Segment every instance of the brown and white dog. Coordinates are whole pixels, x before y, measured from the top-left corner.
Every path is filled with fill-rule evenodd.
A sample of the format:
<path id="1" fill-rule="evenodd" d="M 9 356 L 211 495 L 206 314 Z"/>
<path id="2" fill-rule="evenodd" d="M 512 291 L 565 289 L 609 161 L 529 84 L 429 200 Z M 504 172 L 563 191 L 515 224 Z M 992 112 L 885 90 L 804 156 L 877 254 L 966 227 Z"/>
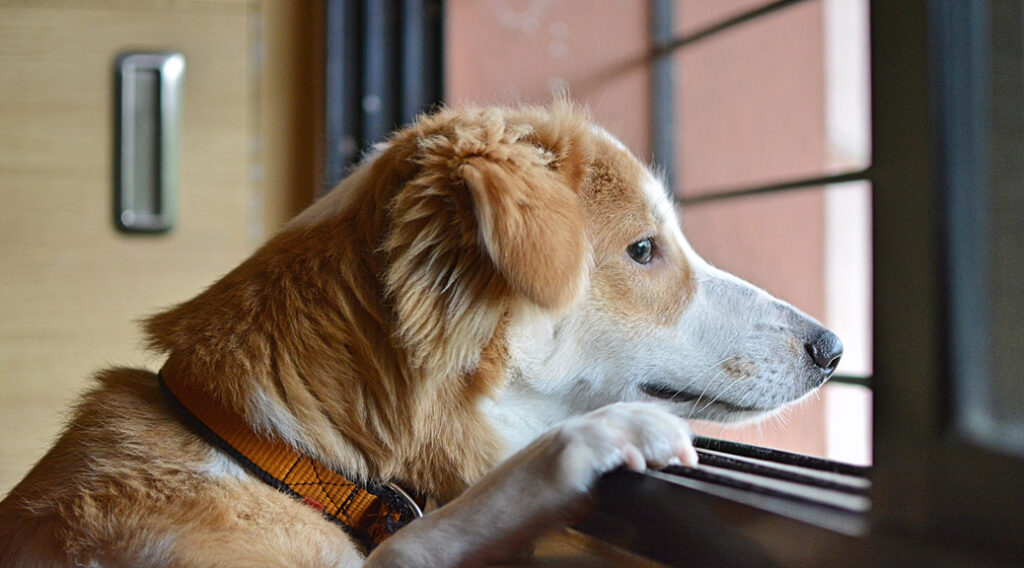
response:
<path id="1" fill-rule="evenodd" d="M 321 510 L 261 480 L 185 419 L 149 370 L 120 368 L 102 372 L 56 445 L 0 505 L 0 563 L 4 566 L 458 566 L 494 559 L 558 522 L 602 473 L 624 465 L 636 469 L 697 461 L 685 418 L 733 421 L 762 416 L 805 396 L 831 376 L 842 350 L 838 339 L 805 314 L 701 260 L 685 241 L 664 186 L 615 139 L 565 102 L 542 108 L 446 110 L 422 118 L 381 145 L 334 191 L 301 214 L 241 265 L 192 300 L 150 318 L 144 325 L 152 348 L 169 356 L 162 373 L 236 416 L 257 436 L 272 438 L 359 483 L 377 487 L 391 482 L 440 505 L 370 551 L 325 518 Z"/>

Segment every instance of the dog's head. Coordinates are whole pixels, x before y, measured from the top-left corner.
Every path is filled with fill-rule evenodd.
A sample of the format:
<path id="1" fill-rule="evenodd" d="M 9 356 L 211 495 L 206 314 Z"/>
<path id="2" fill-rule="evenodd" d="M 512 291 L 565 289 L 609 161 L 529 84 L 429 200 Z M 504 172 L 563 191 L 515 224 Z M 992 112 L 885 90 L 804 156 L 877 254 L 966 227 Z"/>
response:
<path id="1" fill-rule="evenodd" d="M 808 316 L 750 284 L 710 266 L 693 251 L 682 234 L 675 207 L 661 182 L 614 138 L 565 104 L 550 111 L 483 111 L 452 114 L 417 139 L 418 161 L 441 167 L 404 188 L 392 203 L 395 218 L 387 249 L 394 259 L 387 280 L 400 317 L 400 333 L 419 348 L 436 355 L 448 347 L 459 318 L 481 318 L 470 306 L 500 298 L 507 330 L 507 366 L 503 389 L 519 399 L 561 406 L 568 415 L 619 400 L 655 399 L 668 402 L 686 417 L 727 421 L 758 417 L 804 397 L 824 382 L 836 368 L 843 347 L 837 337 Z M 473 366 L 478 349 L 491 340 L 495 324 L 492 319 L 471 332 L 473 347 L 455 364 Z M 462 188 L 458 198 L 435 187 Z"/>
<path id="2" fill-rule="evenodd" d="M 674 205 L 661 182 L 620 143 L 565 103 L 551 109 L 489 110 L 450 113 L 427 120 L 413 137 L 415 149 L 400 134 L 384 154 L 404 145 L 422 169 L 389 203 L 393 218 L 386 247 L 392 262 L 386 279 L 398 313 L 398 333 L 421 362 L 460 345 L 463 353 L 447 357 L 447 372 L 471 368 L 498 329 L 507 352 L 501 390 L 514 398 L 559 405 L 568 415 L 619 400 L 653 399 L 669 402 L 687 417 L 727 421 L 756 418 L 806 396 L 833 373 L 843 349 L 838 338 L 811 318 L 748 283 L 712 267 L 693 251 L 681 232 Z M 482 311 L 475 308 L 488 303 L 501 309 Z"/>

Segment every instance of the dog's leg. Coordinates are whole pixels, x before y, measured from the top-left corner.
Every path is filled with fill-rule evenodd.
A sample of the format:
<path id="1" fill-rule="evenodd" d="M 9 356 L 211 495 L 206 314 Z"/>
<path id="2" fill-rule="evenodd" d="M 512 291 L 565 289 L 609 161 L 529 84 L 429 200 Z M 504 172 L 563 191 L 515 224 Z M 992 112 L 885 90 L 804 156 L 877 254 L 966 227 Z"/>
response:
<path id="1" fill-rule="evenodd" d="M 691 444 L 689 428 L 683 420 L 655 405 L 644 403 L 619 403 L 566 421 L 544 435 L 500 465 L 452 502 L 406 527 L 373 552 L 367 560 L 366 567 L 419 566 L 435 568 L 478 565 L 507 555 L 553 526 L 570 520 L 571 512 L 579 507 L 586 492 L 600 475 L 623 465 L 636 470 L 676 463 L 695 465 L 698 457 Z"/>

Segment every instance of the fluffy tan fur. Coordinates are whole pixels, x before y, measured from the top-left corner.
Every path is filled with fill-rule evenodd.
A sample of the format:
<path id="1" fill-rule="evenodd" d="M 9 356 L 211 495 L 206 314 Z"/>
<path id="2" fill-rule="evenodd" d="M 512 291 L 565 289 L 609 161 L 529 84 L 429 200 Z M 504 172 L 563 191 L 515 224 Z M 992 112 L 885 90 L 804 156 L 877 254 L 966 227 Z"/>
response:
<path id="1" fill-rule="evenodd" d="M 557 313 L 580 296 L 591 255 L 580 194 L 585 173 L 593 159 L 593 134 L 583 114 L 562 102 L 549 109 L 441 111 L 396 134 L 373 161 L 355 198 L 335 215 L 311 217 L 315 222 L 290 226 L 200 295 L 144 322 L 151 348 L 168 356 L 166 369 L 197 383 L 260 429 L 271 430 L 356 479 L 393 480 L 445 502 L 492 467 L 500 450 L 495 434 L 479 411 L 479 398 L 493 394 L 506 376 L 506 332 L 511 315 L 525 303 Z M 0 564 L 40 566 L 160 558 L 174 565 L 214 565 L 218 554 L 233 555 L 243 547 L 264 565 L 301 561 L 311 565 L 324 561 L 309 558 L 320 539 L 338 539 L 338 530 L 295 501 L 258 482 L 204 472 L 212 450 L 178 420 L 159 395 L 154 373 L 116 368 L 102 374 L 55 446 L 0 506 Z M 341 546 L 336 557 L 355 554 L 351 546 Z"/>

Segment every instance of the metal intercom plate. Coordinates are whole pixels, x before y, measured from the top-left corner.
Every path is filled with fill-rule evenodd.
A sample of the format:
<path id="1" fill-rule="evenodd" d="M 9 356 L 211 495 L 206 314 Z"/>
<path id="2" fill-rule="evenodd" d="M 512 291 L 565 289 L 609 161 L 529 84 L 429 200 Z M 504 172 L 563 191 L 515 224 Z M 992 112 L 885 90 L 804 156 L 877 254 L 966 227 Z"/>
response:
<path id="1" fill-rule="evenodd" d="M 115 223 L 119 229 L 129 232 L 161 232 L 169 230 L 174 224 L 177 188 L 181 97 L 181 83 L 185 67 L 185 57 L 179 53 L 125 53 L 117 58 L 117 101 Z"/>

